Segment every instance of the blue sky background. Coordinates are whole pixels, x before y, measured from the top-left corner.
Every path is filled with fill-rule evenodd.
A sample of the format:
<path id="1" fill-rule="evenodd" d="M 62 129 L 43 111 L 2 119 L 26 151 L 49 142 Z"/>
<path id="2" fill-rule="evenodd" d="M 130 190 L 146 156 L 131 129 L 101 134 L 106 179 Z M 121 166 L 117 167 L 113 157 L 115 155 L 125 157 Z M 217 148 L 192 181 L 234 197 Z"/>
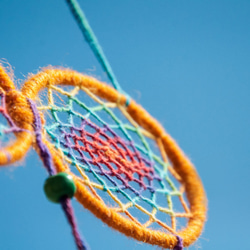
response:
<path id="1" fill-rule="evenodd" d="M 250 167 L 249 161 L 250 119 L 250 48 L 249 44 L 250 36 L 250 1 L 238 0 L 212 0 L 208 1 L 192 0 L 187 1 L 153 0 L 122 1 L 80 0 L 80 4 L 84 10 L 124 90 L 156 117 L 179 144 L 196 166 L 205 186 L 208 198 L 208 220 L 201 238 L 190 249 L 248 249 L 250 215 L 249 211 Z M 94 75 L 106 82 L 105 75 L 82 36 L 69 11 L 65 1 L 53 0 L 28 1 L 8 0 L 1 0 L 0 7 L 0 58 L 4 58 L 13 66 L 16 78 L 19 83 L 30 73 L 36 73 L 39 67 L 50 65 L 67 67 Z M 37 155 L 31 150 L 25 159 L 9 168 L 0 169 L 0 250 L 20 249 L 75 249 L 70 229 L 60 208 L 46 200 L 42 187 L 47 175 Z M 109 228 L 74 201 L 79 227 L 92 249 L 157 249 L 157 248 L 134 241 Z"/>

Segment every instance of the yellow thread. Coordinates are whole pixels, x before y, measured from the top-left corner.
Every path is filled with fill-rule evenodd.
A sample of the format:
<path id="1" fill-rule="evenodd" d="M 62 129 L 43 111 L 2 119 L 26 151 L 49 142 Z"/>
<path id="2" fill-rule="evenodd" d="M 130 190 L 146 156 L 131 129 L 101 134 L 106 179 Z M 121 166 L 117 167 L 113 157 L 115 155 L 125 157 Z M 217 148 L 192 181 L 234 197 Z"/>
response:
<path id="1" fill-rule="evenodd" d="M 157 212 L 157 209 L 155 208 L 153 208 L 151 215 L 149 219 L 146 223 L 143 224 L 144 227 L 149 227 L 154 221 L 155 223 L 155 216 Z"/>
<path id="2" fill-rule="evenodd" d="M 115 202 L 119 205 L 123 212 L 124 212 L 124 208 L 122 202 L 115 196 L 114 196 L 110 190 L 107 190 L 107 192 Z"/>

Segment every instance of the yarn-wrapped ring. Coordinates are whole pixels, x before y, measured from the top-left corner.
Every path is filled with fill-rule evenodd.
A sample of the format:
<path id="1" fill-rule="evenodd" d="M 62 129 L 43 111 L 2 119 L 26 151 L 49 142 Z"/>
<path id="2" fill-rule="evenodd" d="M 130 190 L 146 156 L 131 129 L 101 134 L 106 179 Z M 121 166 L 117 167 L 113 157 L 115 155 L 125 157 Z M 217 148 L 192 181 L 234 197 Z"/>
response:
<path id="1" fill-rule="evenodd" d="M 143 128 L 154 135 L 157 140 L 161 140 L 165 151 L 173 165 L 174 170 L 181 176 L 182 183 L 185 187 L 187 198 L 188 199 L 192 216 L 189 219 L 187 227 L 177 232 L 178 236 L 182 238 L 184 246 L 188 246 L 198 238 L 202 231 L 204 223 L 206 219 L 206 195 L 199 177 L 195 169 L 189 160 L 174 141 L 164 130 L 155 119 L 154 119 L 139 105 L 132 101 L 126 107 L 126 97 L 111 87 L 91 77 L 83 75 L 74 71 L 54 69 L 48 69 L 37 74 L 26 81 L 22 89 L 22 94 L 26 97 L 34 100 L 40 90 L 49 86 L 49 85 L 76 86 L 87 88 L 94 94 L 102 98 L 115 103 L 119 100 L 120 105 L 124 105 L 127 111 L 134 120 Z M 128 236 L 147 243 L 167 248 L 173 248 L 177 243 L 177 237 L 173 234 L 168 234 L 161 231 L 152 230 L 139 225 L 125 218 L 112 209 L 107 206 L 97 199 L 90 193 L 82 182 L 80 178 L 71 173 L 75 181 L 77 187 L 76 198 L 84 207 L 88 209 L 105 223 Z M 56 168 L 58 172 L 66 172 L 70 173 L 69 167 L 64 164 L 60 154 L 48 140 L 44 139 L 44 141 L 50 150 Z"/>
<path id="2" fill-rule="evenodd" d="M 19 160 L 25 156 L 32 143 L 33 138 L 32 133 L 33 129 L 32 126 L 33 116 L 26 99 L 21 93 L 16 90 L 14 85 L 10 78 L 1 65 L 0 66 L 0 92 L 5 95 L 5 104 L 7 112 L 13 120 L 15 124 L 21 130 L 18 132 L 14 132 L 16 139 L 6 146 L 0 149 L 0 166 L 13 163 Z"/>

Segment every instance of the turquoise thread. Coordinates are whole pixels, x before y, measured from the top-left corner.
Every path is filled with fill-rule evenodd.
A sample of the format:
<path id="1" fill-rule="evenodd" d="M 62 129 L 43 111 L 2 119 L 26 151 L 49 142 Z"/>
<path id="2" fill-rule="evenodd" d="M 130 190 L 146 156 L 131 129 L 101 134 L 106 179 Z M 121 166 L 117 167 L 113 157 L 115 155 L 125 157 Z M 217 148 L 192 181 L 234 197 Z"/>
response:
<path id="1" fill-rule="evenodd" d="M 104 53 L 102 48 L 99 43 L 98 40 L 90 26 L 86 17 L 80 6 L 77 1 L 78 0 L 66 0 L 73 15 L 85 39 L 89 45 L 97 59 L 106 73 L 108 77 L 115 89 L 119 91 L 121 93 L 125 94 L 126 98 L 126 104 L 124 105 L 128 106 L 131 98 L 123 91 L 111 67 Z"/>

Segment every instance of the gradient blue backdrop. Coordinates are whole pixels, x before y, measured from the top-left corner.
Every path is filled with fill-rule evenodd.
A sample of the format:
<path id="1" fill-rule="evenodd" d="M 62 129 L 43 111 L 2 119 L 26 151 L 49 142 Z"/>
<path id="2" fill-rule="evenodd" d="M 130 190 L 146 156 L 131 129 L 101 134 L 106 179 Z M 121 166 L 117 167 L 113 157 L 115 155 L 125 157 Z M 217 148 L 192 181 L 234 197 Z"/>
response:
<path id="1" fill-rule="evenodd" d="M 250 1 L 216 0 L 205 1 L 195 0 L 153 0 L 122 1 L 112 0 L 80 0 L 80 4 L 84 10 L 123 88 L 163 124 L 166 129 L 177 141 L 196 166 L 206 188 L 208 199 L 208 219 L 204 232 L 198 242 L 188 249 L 250 249 L 248 242 L 250 217 L 249 212 L 250 167 L 249 163 L 250 87 L 250 42 Z M 14 67 L 19 86 L 29 73 L 36 73 L 39 67 L 50 65 L 69 67 L 82 72 L 86 72 L 106 81 L 106 77 L 78 29 L 64 1 L 54 0 L 27 1 L 9 0 L 0 0 L 0 58 L 4 58 Z M 47 201 L 42 189 L 47 174 L 36 154 L 31 150 L 26 158 L 11 168 L 1 169 L 0 174 L 0 250 L 25 249 L 75 249 L 69 228 L 60 207 Z M 129 239 L 109 228 L 75 202 L 74 205 L 80 230 L 87 240 L 92 249 L 153 249 L 157 248 Z"/>

